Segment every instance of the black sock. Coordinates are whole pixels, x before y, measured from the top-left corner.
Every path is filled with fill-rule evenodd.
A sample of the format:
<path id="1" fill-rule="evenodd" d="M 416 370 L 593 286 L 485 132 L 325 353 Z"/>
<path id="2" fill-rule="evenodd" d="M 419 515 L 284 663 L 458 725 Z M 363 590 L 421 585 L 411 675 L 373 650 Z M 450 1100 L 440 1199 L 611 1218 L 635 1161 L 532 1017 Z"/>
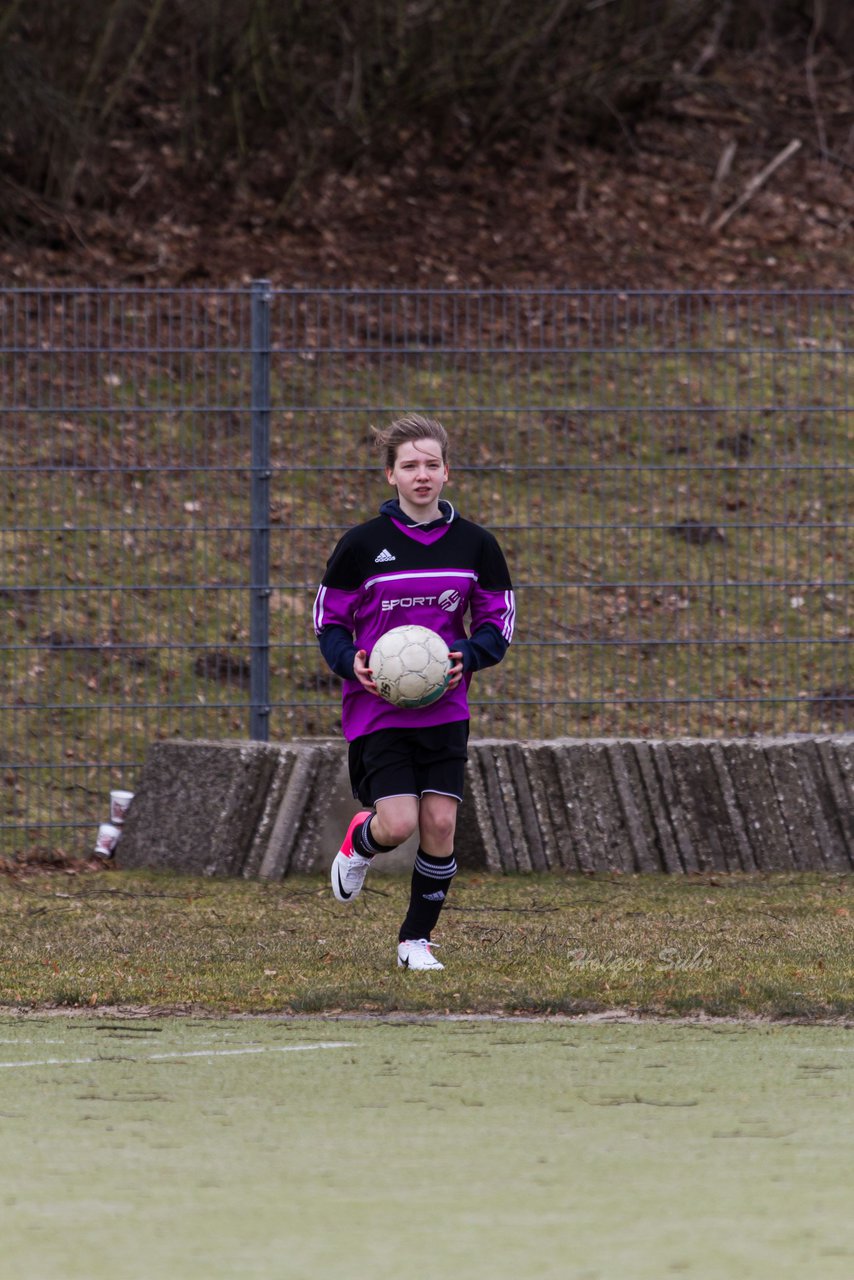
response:
<path id="1" fill-rule="evenodd" d="M 399 934 L 399 941 L 430 938 L 431 932 L 437 922 L 457 867 L 454 854 L 441 858 L 426 854 L 419 845 L 412 874 L 410 905 Z"/>
<path id="2" fill-rule="evenodd" d="M 373 812 L 353 831 L 352 842 L 354 850 L 364 858 L 372 858 L 375 854 L 392 851 L 396 846 L 385 846 L 376 841 L 370 833 L 371 820 L 375 816 Z"/>

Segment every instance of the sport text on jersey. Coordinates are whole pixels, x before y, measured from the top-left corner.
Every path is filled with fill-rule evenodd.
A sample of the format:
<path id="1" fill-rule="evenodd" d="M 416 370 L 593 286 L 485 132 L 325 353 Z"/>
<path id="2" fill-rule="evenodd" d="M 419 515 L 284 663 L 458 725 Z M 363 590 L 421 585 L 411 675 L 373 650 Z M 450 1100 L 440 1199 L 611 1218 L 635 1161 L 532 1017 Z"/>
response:
<path id="1" fill-rule="evenodd" d="M 460 592 L 453 588 L 443 591 L 439 595 L 409 596 L 381 601 L 381 610 L 387 612 L 398 608 L 409 609 L 416 607 L 428 607 L 436 604 L 445 611 L 452 612 L 459 608 L 462 603 L 462 598 Z"/>

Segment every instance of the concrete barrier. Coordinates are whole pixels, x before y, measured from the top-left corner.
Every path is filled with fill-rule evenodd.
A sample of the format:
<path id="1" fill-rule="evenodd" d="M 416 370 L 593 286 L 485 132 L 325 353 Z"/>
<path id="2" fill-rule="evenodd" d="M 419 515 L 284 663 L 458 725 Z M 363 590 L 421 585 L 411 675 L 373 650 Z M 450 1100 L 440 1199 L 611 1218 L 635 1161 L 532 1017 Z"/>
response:
<path id="1" fill-rule="evenodd" d="M 319 830 L 317 813 L 340 765 L 340 747 L 329 743 L 282 745 L 242 741 L 176 741 L 152 744 L 125 823 L 115 860 L 122 867 L 170 868 L 205 875 L 226 875 L 279 879 L 291 871 L 311 871 L 317 862 Z"/>
<path id="2" fill-rule="evenodd" d="M 536 871 L 681 873 L 790 870 L 854 871 L 854 734 L 822 738 L 642 741 L 630 740 L 470 741 L 467 795 L 459 814 L 456 855 L 460 866 L 507 874 Z M 153 743 L 116 853 L 119 866 L 172 868 L 203 875 L 223 874 L 279 880 L 291 872 L 326 869 L 355 806 L 346 779 L 346 746 L 339 741 L 280 744 L 223 741 Z M 386 872 L 410 869 L 415 840 L 381 861 Z"/>

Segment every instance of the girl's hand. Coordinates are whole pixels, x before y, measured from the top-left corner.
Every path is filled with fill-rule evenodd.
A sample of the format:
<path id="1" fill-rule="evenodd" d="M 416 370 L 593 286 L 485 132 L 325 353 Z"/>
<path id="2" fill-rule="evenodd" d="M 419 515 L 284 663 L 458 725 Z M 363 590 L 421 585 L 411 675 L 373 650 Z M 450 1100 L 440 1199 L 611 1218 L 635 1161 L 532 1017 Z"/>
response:
<path id="1" fill-rule="evenodd" d="M 453 664 L 450 669 L 450 680 L 448 686 L 449 690 L 456 688 L 462 680 L 463 674 L 463 654 L 459 651 L 451 651 L 448 656 L 453 660 Z"/>
<path id="2" fill-rule="evenodd" d="M 380 696 L 377 687 L 372 678 L 372 672 L 370 668 L 367 664 L 368 658 L 367 652 L 363 649 L 357 651 L 354 661 L 354 676 L 367 691 L 378 697 Z"/>

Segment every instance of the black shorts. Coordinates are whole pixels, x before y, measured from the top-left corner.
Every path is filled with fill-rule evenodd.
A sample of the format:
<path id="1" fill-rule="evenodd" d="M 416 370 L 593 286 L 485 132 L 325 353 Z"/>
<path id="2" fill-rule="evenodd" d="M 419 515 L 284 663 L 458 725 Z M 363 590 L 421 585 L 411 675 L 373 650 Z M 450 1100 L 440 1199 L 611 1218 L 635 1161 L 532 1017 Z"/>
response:
<path id="1" fill-rule="evenodd" d="M 354 797 L 367 807 L 373 807 L 377 800 L 403 795 L 420 797 L 426 792 L 448 795 L 459 800 L 463 799 L 469 720 L 464 720 L 418 729 L 381 729 L 353 740 L 349 747 L 349 773 Z"/>

